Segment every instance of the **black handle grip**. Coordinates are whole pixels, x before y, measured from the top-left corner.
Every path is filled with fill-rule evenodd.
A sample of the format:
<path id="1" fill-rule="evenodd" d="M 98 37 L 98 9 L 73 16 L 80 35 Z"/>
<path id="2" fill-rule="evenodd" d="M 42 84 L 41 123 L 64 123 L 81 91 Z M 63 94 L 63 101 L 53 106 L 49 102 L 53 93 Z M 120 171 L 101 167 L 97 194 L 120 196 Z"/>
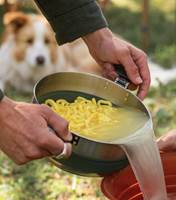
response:
<path id="1" fill-rule="evenodd" d="M 114 66 L 116 71 L 118 75 L 117 80 L 116 78 L 115 83 L 119 84 L 120 85 L 125 88 L 127 88 L 129 86 L 130 82 L 130 81 L 123 66 L 124 65 L 119 64 L 115 64 Z"/>
<path id="2" fill-rule="evenodd" d="M 118 73 L 119 77 L 121 77 L 125 79 L 129 82 L 130 82 L 130 81 L 127 75 L 123 65 L 119 64 L 115 64 L 114 66 L 117 73 Z"/>
<path id="3" fill-rule="evenodd" d="M 72 133 L 73 138 L 71 142 L 71 144 L 76 145 L 78 145 L 80 138 L 80 137 Z"/>

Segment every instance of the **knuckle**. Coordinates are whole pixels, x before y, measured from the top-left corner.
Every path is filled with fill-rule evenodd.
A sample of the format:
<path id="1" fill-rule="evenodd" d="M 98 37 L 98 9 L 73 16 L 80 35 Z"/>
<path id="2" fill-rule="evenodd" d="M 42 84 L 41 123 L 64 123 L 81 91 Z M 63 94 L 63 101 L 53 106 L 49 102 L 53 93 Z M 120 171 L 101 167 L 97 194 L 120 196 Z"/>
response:
<path id="1" fill-rule="evenodd" d="M 130 54 L 130 50 L 128 48 L 124 48 L 121 50 L 121 54 L 124 56 L 128 56 Z"/>
<path id="2" fill-rule="evenodd" d="M 39 147 L 46 147 L 48 144 L 48 139 L 44 137 L 40 139 L 38 143 L 39 143 Z"/>
<path id="3" fill-rule="evenodd" d="M 51 110 L 50 109 L 47 105 L 43 104 L 40 106 L 42 112 L 49 114 Z"/>
<path id="4" fill-rule="evenodd" d="M 138 68 L 136 66 L 132 66 L 134 67 L 131 67 L 131 72 L 136 75 L 138 75 Z"/>

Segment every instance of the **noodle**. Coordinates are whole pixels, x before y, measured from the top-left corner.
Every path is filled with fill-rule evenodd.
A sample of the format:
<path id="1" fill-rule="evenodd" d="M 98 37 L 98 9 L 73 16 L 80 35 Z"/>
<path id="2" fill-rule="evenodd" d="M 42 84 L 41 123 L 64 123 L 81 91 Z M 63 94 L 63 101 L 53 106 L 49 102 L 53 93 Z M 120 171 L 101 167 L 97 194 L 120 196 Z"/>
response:
<path id="1" fill-rule="evenodd" d="M 101 100 L 96 101 L 95 97 L 90 100 L 79 96 L 71 103 L 68 102 L 64 99 L 60 99 L 55 101 L 51 99 L 46 99 L 45 104 L 49 106 L 53 111 L 57 113 L 64 118 L 69 122 L 69 130 L 72 132 L 78 133 L 82 135 L 91 137 L 96 134 L 96 130 L 100 127 L 117 126 L 118 120 L 112 118 L 113 114 L 119 109 L 113 107 L 111 101 Z"/>

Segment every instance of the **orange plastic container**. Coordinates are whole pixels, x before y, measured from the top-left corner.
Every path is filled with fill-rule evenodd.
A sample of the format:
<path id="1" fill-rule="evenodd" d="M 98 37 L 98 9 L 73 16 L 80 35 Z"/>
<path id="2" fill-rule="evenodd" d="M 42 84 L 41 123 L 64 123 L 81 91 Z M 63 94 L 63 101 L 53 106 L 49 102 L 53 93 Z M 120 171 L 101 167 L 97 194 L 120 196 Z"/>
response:
<path id="1" fill-rule="evenodd" d="M 102 191 L 105 195 L 107 197 L 111 200 L 143 200 L 142 194 L 133 172 L 130 166 L 129 166 L 118 172 L 107 176 L 102 180 L 101 187 Z M 167 191 L 170 196 L 174 195 L 175 193 L 175 198 L 169 198 L 172 200 L 176 200 L 176 152 L 171 152 L 169 153 L 165 153 L 161 154 L 161 157 L 163 165 L 165 177 Z"/>

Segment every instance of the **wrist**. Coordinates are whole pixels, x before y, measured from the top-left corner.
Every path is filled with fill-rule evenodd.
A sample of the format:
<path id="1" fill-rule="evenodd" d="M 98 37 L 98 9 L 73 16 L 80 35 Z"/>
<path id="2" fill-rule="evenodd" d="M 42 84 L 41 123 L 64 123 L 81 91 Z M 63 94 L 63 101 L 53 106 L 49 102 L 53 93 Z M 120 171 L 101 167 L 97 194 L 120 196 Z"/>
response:
<path id="1" fill-rule="evenodd" d="M 103 28 L 96 31 L 88 34 L 83 37 L 82 38 L 87 45 L 87 46 L 92 45 L 100 46 L 99 45 L 100 43 L 101 45 L 102 41 L 106 41 L 108 39 L 112 39 L 113 37 L 113 35 L 111 31 L 106 27 L 107 28 Z"/>
<path id="2" fill-rule="evenodd" d="M 8 98 L 9 97 L 4 96 L 0 103 L 0 122 L 4 121 L 3 120 L 3 119 L 7 120 L 8 116 L 12 114 L 12 111 L 16 104 L 15 102 Z"/>

